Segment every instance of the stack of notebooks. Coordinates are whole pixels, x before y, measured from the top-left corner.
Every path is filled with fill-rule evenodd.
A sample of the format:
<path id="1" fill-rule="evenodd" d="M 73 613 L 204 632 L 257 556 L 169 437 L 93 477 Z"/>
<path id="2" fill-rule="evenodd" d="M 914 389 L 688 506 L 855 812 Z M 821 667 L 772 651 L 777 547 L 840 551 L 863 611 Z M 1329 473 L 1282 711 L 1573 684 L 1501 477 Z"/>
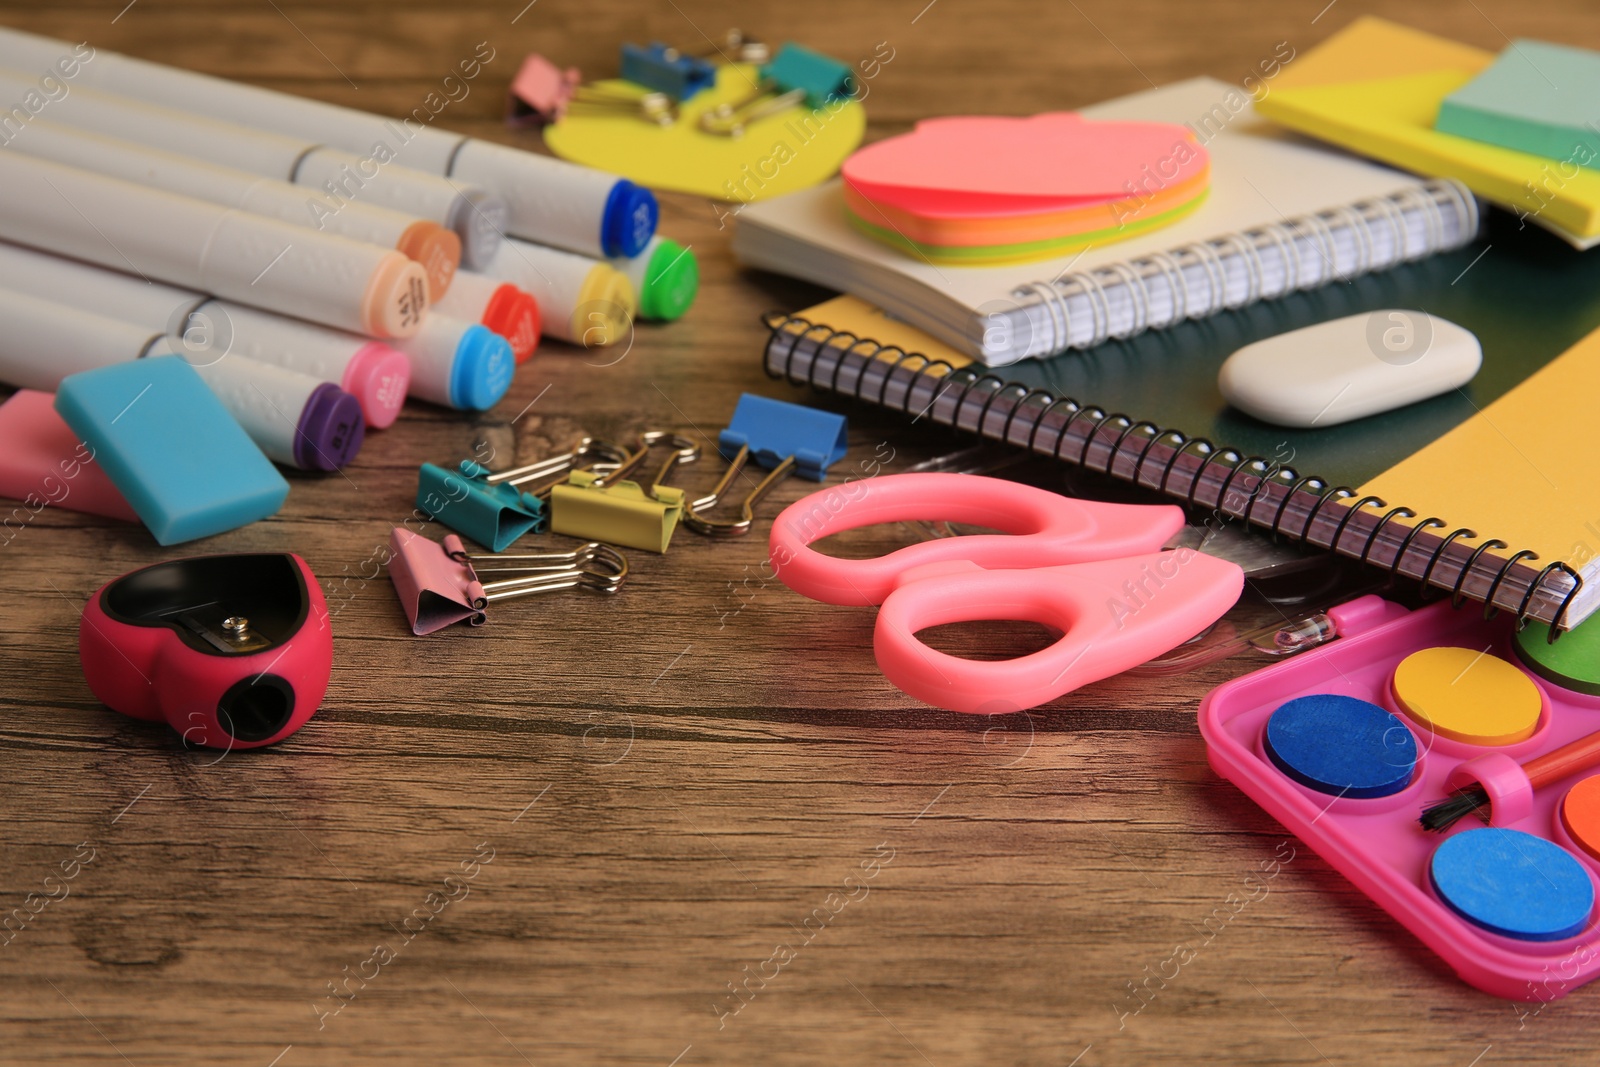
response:
<path id="1" fill-rule="evenodd" d="M 1041 452 L 1166 493 L 1224 521 L 1241 520 L 1421 580 L 1424 584 L 1544 623 L 1573 626 L 1600 605 L 1600 470 L 1573 441 L 1586 402 L 1600 378 L 1600 263 L 1505 215 L 1482 237 L 1475 198 L 1456 181 L 1418 178 L 1310 143 L 1257 119 L 1234 86 L 1199 78 L 1084 110 L 1088 116 L 1187 122 L 1211 154 L 1211 194 L 1193 215 L 1161 232 L 1054 261 L 1017 267 L 957 268 L 914 261 L 858 234 L 845 219 L 838 183 L 749 207 L 741 216 L 734 246 L 743 262 L 852 292 L 794 316 L 772 316 L 765 360 L 768 373 Z M 1229 408 L 1216 389 L 1221 361 L 1245 344 L 1328 319 L 1388 308 L 1418 308 L 1458 323 L 1479 336 L 1484 366 L 1469 386 L 1394 412 L 1331 427 L 1296 430 L 1270 426 Z"/>

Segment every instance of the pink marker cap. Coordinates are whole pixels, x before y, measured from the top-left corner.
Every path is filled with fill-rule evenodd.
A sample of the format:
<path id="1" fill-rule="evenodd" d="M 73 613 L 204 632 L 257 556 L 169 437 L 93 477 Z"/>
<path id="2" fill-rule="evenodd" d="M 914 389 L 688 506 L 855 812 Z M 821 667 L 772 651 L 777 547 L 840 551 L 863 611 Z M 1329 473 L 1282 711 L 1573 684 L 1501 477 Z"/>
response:
<path id="1" fill-rule="evenodd" d="M 359 400 L 368 429 L 381 429 L 390 426 L 395 420 L 407 394 L 411 376 L 410 360 L 403 352 L 375 340 L 359 349 L 348 363 L 340 386 Z"/>

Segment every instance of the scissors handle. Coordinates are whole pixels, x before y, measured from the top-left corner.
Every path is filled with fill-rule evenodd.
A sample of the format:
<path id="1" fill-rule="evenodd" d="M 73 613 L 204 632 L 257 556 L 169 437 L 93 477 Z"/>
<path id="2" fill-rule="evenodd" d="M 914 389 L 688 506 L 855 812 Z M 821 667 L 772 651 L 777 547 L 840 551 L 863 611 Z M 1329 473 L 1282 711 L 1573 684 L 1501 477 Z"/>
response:
<path id="1" fill-rule="evenodd" d="M 783 511 L 774 522 L 770 542 L 772 566 L 782 581 L 798 593 L 826 603 L 861 606 L 883 603 L 911 570 L 927 565 L 969 561 L 988 569 L 1036 568 L 1091 560 L 1118 558 L 1156 551 L 1185 524 L 1181 508 L 1171 505 L 1124 505 L 1085 501 L 997 478 L 948 473 L 919 473 L 881 476 L 831 487 L 808 496 Z M 849 560 L 826 556 L 809 547 L 815 541 L 841 531 L 879 524 L 918 520 L 959 522 L 1004 531 L 999 535 L 972 535 L 914 544 L 873 559 Z"/>
<path id="2" fill-rule="evenodd" d="M 1038 706 L 1082 686 L 1132 668 L 1188 640 L 1216 621 L 1235 603 L 1243 587 L 1244 572 L 1236 565 L 1186 548 L 1125 558 L 1030 570 L 949 569 L 907 582 L 886 597 L 876 620 L 874 646 L 878 664 L 890 681 L 907 694 L 934 706 L 967 713 L 1000 714 Z M 933 650 L 915 635 L 923 629 L 948 623 L 987 620 L 1033 621 L 1062 630 L 1063 636 L 1045 650 L 1006 661 L 974 661 Z"/>

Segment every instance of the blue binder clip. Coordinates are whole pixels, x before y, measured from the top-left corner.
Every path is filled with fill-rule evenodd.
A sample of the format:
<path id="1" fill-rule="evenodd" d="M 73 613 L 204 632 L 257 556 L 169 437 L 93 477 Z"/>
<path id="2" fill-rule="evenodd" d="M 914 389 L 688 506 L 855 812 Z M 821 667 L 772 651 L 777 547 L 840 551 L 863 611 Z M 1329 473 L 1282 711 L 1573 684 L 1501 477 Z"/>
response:
<path id="1" fill-rule="evenodd" d="M 699 534 L 716 537 L 743 536 L 753 525 L 753 508 L 777 485 L 793 473 L 814 481 L 823 481 L 829 467 L 847 453 L 847 424 L 843 416 L 796 404 L 743 393 L 728 427 L 719 436 L 719 450 L 730 466 L 710 494 L 685 505 L 683 522 Z M 702 513 L 717 505 L 751 459 L 770 472 L 742 502 L 739 519 L 719 522 L 707 519 Z"/>
<path id="2" fill-rule="evenodd" d="M 573 452 L 496 474 L 472 460 L 463 460 L 455 471 L 430 464 L 420 466 L 416 506 L 451 528 L 498 553 L 528 532 L 541 532 L 549 527 L 548 485 L 537 493 L 521 492 L 517 485 L 567 473 L 585 457 L 598 456 L 605 462 L 597 465 L 597 470 L 628 458 L 628 452 L 614 445 L 585 438 Z"/>
<path id="3" fill-rule="evenodd" d="M 715 84 L 717 69 L 704 59 L 683 53 L 660 42 L 652 42 L 648 48 L 626 43 L 622 45 L 620 77 L 663 94 L 682 103 Z"/>

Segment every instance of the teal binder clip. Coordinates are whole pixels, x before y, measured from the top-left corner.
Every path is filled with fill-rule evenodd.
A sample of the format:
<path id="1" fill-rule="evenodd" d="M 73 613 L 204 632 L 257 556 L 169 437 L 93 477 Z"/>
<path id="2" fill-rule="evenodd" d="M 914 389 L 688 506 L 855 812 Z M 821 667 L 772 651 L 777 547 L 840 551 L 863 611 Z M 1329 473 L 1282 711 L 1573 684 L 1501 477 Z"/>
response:
<path id="1" fill-rule="evenodd" d="M 856 83 L 851 68 L 845 64 L 789 41 L 760 69 L 761 85 L 756 93 L 737 103 L 725 103 L 700 114 L 700 127 L 704 132 L 733 137 L 741 136 L 748 124 L 803 104 L 815 110 L 834 100 L 852 97 L 856 91 Z"/>
<path id="2" fill-rule="evenodd" d="M 591 455 L 602 459 L 595 469 L 606 469 L 628 458 L 628 453 L 616 445 L 585 438 L 574 451 L 511 470 L 495 473 L 471 460 L 463 460 L 456 471 L 430 464 L 420 466 L 416 506 L 451 528 L 498 553 L 528 532 L 541 532 L 549 527 L 548 486 L 536 493 L 522 492 L 517 485 L 565 474 Z"/>
<path id="3" fill-rule="evenodd" d="M 622 45 L 620 75 L 624 80 L 644 86 L 680 102 L 685 101 L 715 84 L 717 70 L 710 63 L 696 56 L 685 54 L 660 42 L 652 42 L 648 48 L 626 43 Z"/>
<path id="4" fill-rule="evenodd" d="M 845 417 L 800 405 L 744 393 L 739 400 L 730 424 L 719 436 L 719 452 L 730 462 L 727 470 L 709 495 L 685 505 L 683 522 L 696 532 L 711 537 L 741 536 L 751 531 L 755 506 L 780 483 L 793 473 L 817 482 L 825 479 L 828 467 L 845 456 L 847 449 L 847 427 Z M 717 505 L 750 460 L 771 472 L 742 500 L 739 518 L 727 521 L 712 521 L 702 514 Z"/>
<path id="5" fill-rule="evenodd" d="M 794 43 L 787 41 L 761 70 L 763 80 L 770 81 L 779 93 L 801 92 L 805 103 L 814 110 L 835 99 L 853 95 L 855 87 L 852 71 L 848 65 Z"/>

